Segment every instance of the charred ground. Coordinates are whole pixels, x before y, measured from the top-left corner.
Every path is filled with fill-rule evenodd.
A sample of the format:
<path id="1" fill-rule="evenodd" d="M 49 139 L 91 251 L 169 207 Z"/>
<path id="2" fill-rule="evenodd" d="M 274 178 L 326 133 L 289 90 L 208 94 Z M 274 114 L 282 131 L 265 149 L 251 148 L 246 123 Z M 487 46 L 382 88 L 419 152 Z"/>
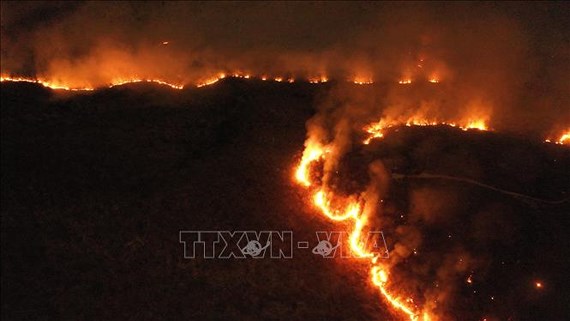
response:
<path id="1" fill-rule="evenodd" d="M 295 239 L 315 241 L 314 231 L 335 229 L 308 206 L 307 194 L 291 181 L 293 168 L 299 159 L 305 136 L 305 122 L 315 113 L 313 102 L 333 85 L 266 83 L 228 79 L 208 88 L 176 90 L 150 85 L 127 86 L 70 95 L 31 84 L 1 84 L 2 317 L 8 320 L 149 319 L 185 319 L 392 320 L 372 286 L 367 286 L 366 270 L 355 269 L 353 265 L 324 259 L 299 249 L 292 260 L 184 260 L 179 230 L 294 230 Z M 566 273 L 569 267 L 569 203 L 556 205 L 528 203 L 459 181 L 408 179 L 395 181 L 390 192 L 388 215 L 412 212 L 423 203 L 447 195 L 461 195 L 455 218 L 435 225 L 426 221 L 425 252 L 435 256 L 450 247 L 447 238 L 450 230 L 458 242 L 487 258 L 474 287 L 467 285 L 453 298 L 458 320 L 490 315 L 517 320 L 563 320 L 568 314 L 569 283 Z M 570 149 L 520 137 L 496 133 L 466 132 L 448 128 L 401 128 L 381 141 L 350 152 L 342 164 L 355 175 L 337 178 L 357 190 L 368 169 L 359 167 L 360 159 L 381 159 L 392 172 L 405 175 L 431 173 L 475 179 L 503 189 L 551 201 L 570 197 Z M 542 291 L 533 290 L 531 282 L 538 277 L 547 285 Z M 397 236 L 383 226 L 389 244 Z M 418 273 L 402 265 L 403 275 Z M 423 189 L 429 189 L 428 195 L 412 196 Z"/>

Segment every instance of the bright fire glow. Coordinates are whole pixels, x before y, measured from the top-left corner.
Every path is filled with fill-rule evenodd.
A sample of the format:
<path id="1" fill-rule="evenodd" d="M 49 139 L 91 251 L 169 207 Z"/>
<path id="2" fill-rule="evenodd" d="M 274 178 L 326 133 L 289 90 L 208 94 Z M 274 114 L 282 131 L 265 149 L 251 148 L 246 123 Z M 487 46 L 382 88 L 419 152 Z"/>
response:
<path id="1" fill-rule="evenodd" d="M 9 81 L 7 82 L 25 82 L 39 84 L 45 87 L 50 88 L 55 90 L 78 91 L 92 91 L 96 88 L 92 87 L 74 87 L 66 85 L 53 81 L 41 79 L 26 78 L 20 77 L 6 77 L 2 76 L 0 79 L 1 82 Z M 178 85 L 166 82 L 161 80 L 155 79 L 147 79 L 132 78 L 128 79 L 114 79 L 108 87 L 112 87 L 135 83 L 153 83 L 168 86 L 174 89 L 182 89 L 185 87 L 182 85 Z"/>
<path id="2" fill-rule="evenodd" d="M 138 83 L 143 82 L 154 83 L 168 86 L 174 89 L 181 89 L 185 87 L 183 84 L 178 84 L 162 79 L 148 77 L 118 77 L 111 80 L 105 85 L 84 85 L 90 82 L 79 84 L 76 82 L 67 82 L 40 77 L 36 78 L 18 77 L 2 76 L 0 81 L 25 82 L 36 83 L 55 90 L 80 91 L 90 91 L 97 88 L 118 86 L 130 83 Z M 269 81 L 293 83 L 297 80 L 292 77 L 287 77 L 276 75 L 271 77 L 266 74 L 256 75 L 240 71 L 232 72 L 221 72 L 217 74 L 200 78 L 193 83 L 197 87 L 202 87 L 212 85 L 226 78 L 258 79 L 264 81 Z M 358 85 L 368 85 L 374 83 L 372 77 L 368 76 L 357 76 L 348 81 Z M 329 82 L 330 78 L 324 74 L 308 77 L 304 79 L 313 84 L 317 84 Z M 401 84 L 412 84 L 411 78 L 398 81 Z M 438 77 L 431 77 L 428 81 L 434 83 L 439 83 Z M 165 46 L 170 44 L 169 40 L 160 43 Z"/>
<path id="3" fill-rule="evenodd" d="M 36 79 L 30 78 L 18 77 L 0 76 L 0 82 L 23 82 L 39 84 L 45 87 L 50 88 L 55 90 L 78 91 L 91 91 L 95 89 L 91 87 L 72 87 L 55 82 L 42 79 Z"/>
<path id="4" fill-rule="evenodd" d="M 202 87 L 212 85 L 225 78 L 226 78 L 226 74 L 224 73 L 219 73 L 218 75 L 205 80 L 197 84 L 197 87 Z"/>
<path id="5" fill-rule="evenodd" d="M 363 240 L 362 232 L 367 226 L 367 218 L 363 210 L 362 201 L 356 196 L 342 197 L 329 190 L 324 186 L 313 188 L 313 203 L 325 217 L 335 222 L 351 225 L 349 236 L 350 250 L 357 258 L 369 260 L 371 283 L 378 288 L 381 295 L 395 313 L 404 316 L 411 321 L 429 321 L 433 319 L 429 312 L 414 311 L 417 307 L 410 305 L 411 299 L 402 299 L 389 285 L 389 278 L 388 269 L 378 262 L 378 256 L 376 256 L 366 248 L 366 244 Z M 327 147 L 308 139 L 306 143 L 302 158 L 295 171 L 295 180 L 301 185 L 307 188 L 317 185 L 317 182 L 312 182 L 310 172 L 311 164 L 327 157 Z"/>
<path id="6" fill-rule="evenodd" d="M 118 86 L 135 83 L 153 83 L 168 86 L 174 89 L 182 89 L 185 87 L 182 85 L 178 85 L 166 82 L 161 80 L 155 79 L 141 79 L 133 78 L 131 79 L 121 79 L 113 80 L 110 86 L 108 87 L 113 87 Z"/>
<path id="7" fill-rule="evenodd" d="M 373 266 L 371 270 L 371 276 L 373 284 L 377 286 L 384 297 L 390 304 L 393 307 L 407 315 L 410 320 L 414 321 L 418 320 L 418 316 L 411 308 L 407 306 L 403 303 L 401 299 L 396 297 L 387 290 L 386 286 L 388 282 L 388 276 L 385 270 L 378 266 Z M 429 315 L 424 313 L 422 319 L 426 321 L 430 319 Z"/>
<path id="8" fill-rule="evenodd" d="M 373 81 L 371 77 L 356 76 L 352 81 L 354 84 L 363 85 L 373 84 Z"/>
<path id="9" fill-rule="evenodd" d="M 452 122 L 426 119 L 414 116 L 404 121 L 398 120 L 388 120 L 387 118 L 383 118 L 376 122 L 369 124 L 364 127 L 364 130 L 368 135 L 363 143 L 365 144 L 369 144 L 371 140 L 384 137 L 384 130 L 392 127 L 405 125 L 406 126 L 447 126 L 459 128 L 465 131 L 470 130 L 477 130 L 488 131 L 489 129 L 485 119 L 481 118 L 475 119 L 470 118 L 461 122 Z"/>
<path id="10" fill-rule="evenodd" d="M 323 190 L 319 190 L 319 191 L 315 193 L 313 200 L 316 206 L 321 209 L 322 213 L 332 220 L 335 221 L 344 221 L 350 219 L 357 219 L 360 212 L 360 205 L 356 202 L 348 202 L 348 203 L 345 209 L 340 211 L 331 209 L 331 203 L 330 199 L 328 199 Z"/>
<path id="11" fill-rule="evenodd" d="M 369 263 L 371 284 L 378 288 L 381 297 L 387 304 L 395 315 L 400 315 L 403 319 L 411 321 L 431 321 L 439 319 L 433 312 L 433 306 L 420 307 L 415 304 L 412 298 L 407 295 L 404 290 L 393 284 L 390 279 L 390 264 L 378 261 L 380 256 L 372 252 L 364 240 L 364 232 L 370 229 L 368 221 L 370 215 L 367 206 L 368 194 L 359 194 L 347 196 L 339 195 L 334 192 L 334 188 L 329 187 L 326 179 L 320 179 L 310 171 L 317 171 L 312 165 L 320 161 L 325 168 L 335 154 L 328 152 L 336 150 L 332 144 L 321 144 L 319 138 L 309 137 L 306 141 L 302 157 L 295 171 L 295 181 L 312 192 L 312 203 L 325 218 L 349 228 L 350 232 L 348 238 L 351 253 L 356 257 Z M 372 139 L 385 137 L 385 129 L 396 126 L 448 126 L 466 130 L 474 129 L 479 130 L 489 130 L 487 123 L 488 117 L 464 117 L 455 121 L 429 119 L 419 115 L 395 119 L 384 117 L 379 120 L 364 127 L 364 131 L 369 134 L 363 144 L 368 144 Z M 469 275 L 466 281 L 469 285 L 473 283 L 473 275 Z"/>
<path id="12" fill-rule="evenodd" d="M 312 142 L 308 142 L 304 151 L 301 162 L 298 167 L 295 173 L 295 177 L 298 182 L 303 185 L 307 187 L 311 185 L 309 174 L 309 168 L 311 164 L 315 161 L 320 159 L 324 156 L 325 148 L 318 143 Z"/>
<path id="13" fill-rule="evenodd" d="M 549 138 L 545 140 L 545 142 L 552 143 L 552 142 L 556 144 L 563 145 L 570 144 L 570 129 L 568 129 L 564 132 L 556 139 Z"/>
<path id="14" fill-rule="evenodd" d="M 316 84 L 320 83 L 324 83 L 328 82 L 328 78 L 325 76 L 320 76 L 316 77 L 312 77 L 308 79 L 310 83 Z"/>

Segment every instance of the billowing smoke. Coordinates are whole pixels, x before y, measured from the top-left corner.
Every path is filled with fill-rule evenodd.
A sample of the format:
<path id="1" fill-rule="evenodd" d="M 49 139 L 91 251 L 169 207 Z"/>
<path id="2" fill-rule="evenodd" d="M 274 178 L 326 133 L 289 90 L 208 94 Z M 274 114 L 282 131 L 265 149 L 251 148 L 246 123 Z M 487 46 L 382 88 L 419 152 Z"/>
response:
<path id="1" fill-rule="evenodd" d="M 529 134 L 554 135 L 570 127 L 570 54 L 568 4 L 419 3 L 259 3 L 119 2 L 78 2 L 1 2 L 1 74 L 42 78 L 76 86 L 101 86 L 127 78 L 160 79 L 175 83 L 197 84 L 221 73 L 304 79 L 323 77 L 340 81 L 316 102 L 317 114 L 307 122 L 307 154 L 315 146 L 326 151 L 321 184 L 331 191 L 347 194 L 356 193 L 365 203 L 363 207 L 370 224 L 392 232 L 388 237 L 391 250 L 390 271 L 394 271 L 390 282 L 421 301 L 416 303 L 444 319 L 455 319 L 448 305 L 472 270 L 484 271 L 489 258 L 474 255 L 453 230 L 465 218 L 456 213 L 469 212 L 464 208 L 466 191 L 429 187 L 398 191 L 408 201 L 401 205 L 386 201 L 383 206 L 375 206 L 395 192 L 391 170 L 400 167 L 402 155 L 391 155 L 380 160 L 368 156 L 361 147 L 366 135 L 364 128 L 372 122 L 381 122 L 384 127 L 427 121 L 465 126 L 480 122 L 494 130 Z M 338 177 L 350 156 L 361 152 L 362 177 L 352 177 L 348 188 Z M 448 158 L 450 173 L 480 180 L 484 174 L 477 165 L 466 159 L 461 167 L 455 159 Z M 415 147 L 416 156 L 437 154 L 437 143 Z M 481 240 L 489 236 L 474 221 L 474 230 L 461 234 Z M 469 209 L 484 216 L 491 209 Z M 446 252 L 439 248 L 447 239 L 451 239 Z M 427 236 L 439 241 L 426 245 Z M 354 83 L 375 83 L 362 87 Z M 323 155 L 319 154 L 309 158 L 314 161 Z M 429 251 L 429 255 L 420 255 L 421 251 Z"/>
<path id="2" fill-rule="evenodd" d="M 564 14 L 567 4 L 485 4 L 293 3 L 189 3 L 169 2 L 153 3 L 57 2 L 48 1 L 30 3 L 2 2 L 1 74 L 35 76 L 75 86 L 99 86 L 130 78 L 160 79 L 174 83 L 200 83 L 222 72 L 300 78 L 324 77 L 332 79 L 391 84 L 408 80 L 414 82 L 439 81 L 437 92 L 428 97 L 417 93 L 411 96 L 396 87 L 387 90 L 393 114 L 402 115 L 419 108 L 434 118 L 468 118 L 472 115 L 464 109 L 475 110 L 495 128 L 507 128 L 521 132 L 563 130 L 570 121 L 568 72 L 569 64 L 568 20 Z"/>
<path id="3" fill-rule="evenodd" d="M 489 179 L 485 165 L 464 150 L 445 150 L 440 136 L 411 140 L 403 134 L 389 139 L 380 135 L 371 140 L 367 139 L 366 127 L 375 122 L 382 128 L 383 134 L 407 124 L 450 124 L 464 128 L 481 128 L 540 137 L 565 130 L 570 124 L 570 91 L 564 70 L 568 71 L 568 57 L 560 54 L 568 50 L 567 33 L 562 31 L 544 36 L 559 43 L 544 47 L 543 35 L 521 19 L 525 11 L 514 8 L 500 10 L 474 5 L 445 7 L 399 7 L 379 14 L 379 20 L 369 21 L 370 28 L 362 31 L 349 41 L 356 54 L 347 53 L 341 43 L 334 53 L 342 58 L 343 73 L 374 79 L 374 87 L 362 87 L 349 83 L 339 83 L 332 87 L 326 96 L 317 100 L 317 114 L 307 122 L 307 152 L 315 141 L 325 152 L 321 188 L 339 195 L 354 194 L 363 204 L 363 216 L 371 229 L 379 228 L 385 231 L 390 249 L 390 259 L 380 263 L 391 275 L 386 287 L 403 298 L 407 296 L 414 299 L 405 304 L 429 315 L 432 320 L 458 320 L 467 316 L 493 319 L 492 314 L 512 317 L 514 300 L 504 303 L 503 310 L 480 304 L 480 300 L 493 300 L 492 287 L 481 286 L 493 261 L 492 255 L 481 248 L 474 249 L 472 243 L 506 242 L 516 234 L 510 226 L 516 225 L 517 219 L 496 213 L 493 201 L 484 200 L 477 206 L 465 205 L 480 199 L 477 188 L 445 184 L 403 185 L 397 182 L 399 173 L 421 175 L 424 171 L 481 182 Z M 456 13 L 452 18 L 444 13 L 448 8 Z M 403 166 L 410 158 L 417 162 Z M 495 218 L 490 218 L 488 212 L 495 213 Z M 435 160 L 433 155 L 444 155 Z M 396 151 L 391 153 L 380 149 Z"/>

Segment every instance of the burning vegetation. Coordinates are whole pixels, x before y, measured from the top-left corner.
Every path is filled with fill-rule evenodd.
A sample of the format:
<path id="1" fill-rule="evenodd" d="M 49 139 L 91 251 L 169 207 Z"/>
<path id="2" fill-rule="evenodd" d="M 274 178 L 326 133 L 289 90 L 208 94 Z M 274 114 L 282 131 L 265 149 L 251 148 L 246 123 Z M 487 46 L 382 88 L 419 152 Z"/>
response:
<path id="1" fill-rule="evenodd" d="M 164 171 L 173 182 L 180 167 L 194 174 L 201 165 L 212 173 L 225 166 L 240 168 L 224 174 L 237 175 L 252 154 L 265 156 L 263 164 L 271 168 L 286 168 L 296 151 L 301 153 L 290 177 L 303 196 L 302 211 L 319 214 L 332 226 L 349 230 L 348 246 L 355 259 L 348 264 L 352 269 L 366 269 L 367 281 L 395 319 L 414 321 L 461 320 L 465 316 L 488 320 L 534 320 L 518 314 L 493 291 L 505 293 L 498 278 L 509 273 L 496 267 L 495 252 L 525 232 L 513 212 L 550 205 L 555 213 L 568 204 L 568 189 L 557 165 L 568 161 L 568 147 L 570 143 L 570 83 L 568 79 L 568 24 L 566 3 L 547 6 L 548 20 L 535 14 L 540 4 L 524 9 L 510 5 L 442 4 L 426 5 L 287 3 L 238 5 L 232 4 L 157 3 L 142 7 L 128 2 L 112 4 L 116 10 L 110 10 L 105 3 L 90 2 L 79 4 L 3 4 L 0 77 L 3 89 L 19 82 L 48 90 L 49 100 L 36 102 L 40 106 L 106 108 L 119 87 L 132 84 L 159 85 L 167 94 L 148 94 L 149 104 L 217 106 L 213 116 L 201 110 L 187 117 L 192 120 L 175 126 L 195 129 L 168 151 L 180 158 Z M 263 121 L 281 119 L 280 128 L 300 130 L 301 122 L 306 121 L 304 145 L 295 145 L 279 166 L 258 146 L 269 147 L 280 133 Z M 508 297 L 509 302 L 528 302 L 547 294 L 556 283 L 531 270 L 516 294 Z M 208 164 L 208 155 L 219 158 L 217 149 L 231 151 L 234 133 L 241 133 L 243 123 L 254 133 L 239 141 L 246 157 L 234 151 L 235 164 L 219 161 L 218 167 Z M 366 234 L 378 228 L 389 232 L 389 259 L 371 250 Z M 279 93 L 312 99 L 304 114 L 291 106 L 281 106 Z M 10 136 L 28 132 L 13 124 L 24 118 L 13 106 L 4 113 Z M 15 177 L 8 177 L 22 195 L 34 190 L 34 177 L 29 178 L 29 186 L 18 186 Z M 3 101 L 29 106 L 17 94 L 3 93 Z M 520 254 L 497 263 L 520 269 Z M 19 197 L 4 193 L 14 209 L 25 207 Z M 254 101 L 267 110 L 237 110 Z M 161 162 L 157 156 L 140 167 L 154 173 L 147 165 Z M 144 247 L 144 241 L 129 241 L 125 247 Z M 3 140 L 3 145 L 18 152 L 18 145 Z M 3 158 L 3 163 L 18 169 L 18 162 Z M 246 144 L 261 136 L 256 148 Z M 37 136 L 50 138 L 41 127 Z M 511 161 L 521 162 L 522 166 L 511 168 Z M 20 148 L 35 144 L 31 138 Z M 211 183 L 204 174 L 204 189 Z M 257 205 L 258 199 L 250 195 L 250 202 Z M 51 122 L 50 115 L 37 117 Z M 137 142 L 135 152 L 145 143 Z M 29 150 L 15 156 L 33 154 Z M 514 198 L 506 203 L 500 197 Z M 485 279 L 493 285 L 480 285 Z M 161 141 L 171 142 L 167 134 Z"/>

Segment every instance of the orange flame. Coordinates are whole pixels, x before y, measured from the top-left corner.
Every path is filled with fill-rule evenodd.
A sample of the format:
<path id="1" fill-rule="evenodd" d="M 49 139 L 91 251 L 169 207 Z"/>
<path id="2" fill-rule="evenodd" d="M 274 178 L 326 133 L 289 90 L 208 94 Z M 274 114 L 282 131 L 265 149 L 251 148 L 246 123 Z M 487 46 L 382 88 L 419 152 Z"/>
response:
<path id="1" fill-rule="evenodd" d="M 77 91 L 92 91 L 96 89 L 93 87 L 74 87 L 62 84 L 58 82 L 44 79 L 37 79 L 20 77 L 16 77 L 2 76 L 0 79 L 1 82 L 23 82 L 34 83 L 42 85 L 42 86 L 56 90 Z M 133 78 L 127 79 L 117 78 L 119 79 L 114 79 L 108 87 L 112 87 L 135 83 L 153 83 L 168 86 L 174 89 L 182 89 L 185 87 L 182 85 L 178 85 L 166 82 L 161 80 L 155 79 L 149 79 Z"/>
<path id="2" fill-rule="evenodd" d="M 550 138 L 545 139 L 545 142 L 549 143 L 553 143 L 561 145 L 565 145 L 570 143 L 570 129 L 567 129 L 566 131 L 560 134 L 559 138 L 553 138 L 555 139 L 548 137 Z"/>
<path id="3" fill-rule="evenodd" d="M 113 80 L 110 86 L 109 87 L 121 86 L 122 85 L 137 83 L 153 83 L 168 86 L 174 89 L 178 89 L 179 90 L 184 88 L 184 86 L 182 85 L 178 85 L 166 82 L 161 80 L 155 79 L 144 79 L 132 78 L 130 79 L 119 79 Z"/>
<path id="4" fill-rule="evenodd" d="M 306 145 L 306 147 L 303 153 L 302 159 L 295 173 L 295 177 L 297 181 L 306 187 L 310 186 L 311 182 L 309 176 L 309 166 L 315 161 L 321 159 L 324 155 L 325 151 L 324 147 L 319 144 L 315 142 L 309 141 Z"/>
<path id="5" fill-rule="evenodd" d="M 312 77 L 308 79 L 309 82 L 315 84 L 321 83 L 325 83 L 328 82 L 328 78 L 325 76 L 320 76 L 316 77 Z"/>
<path id="6" fill-rule="evenodd" d="M 91 87 L 71 87 L 57 82 L 41 79 L 37 79 L 21 77 L 17 77 L 1 76 L 0 78 L 0 82 L 23 82 L 39 84 L 45 87 L 50 88 L 55 90 L 78 91 L 92 91 L 95 89 Z"/>
<path id="7" fill-rule="evenodd" d="M 354 84 L 361 85 L 365 85 L 372 84 L 374 83 L 371 77 L 356 76 L 352 81 Z"/>
<path id="8" fill-rule="evenodd" d="M 404 313 L 412 321 L 418 320 L 418 315 L 411 308 L 407 306 L 402 302 L 400 298 L 397 298 L 387 291 L 386 285 L 388 281 L 388 276 L 385 270 L 378 266 L 373 266 L 371 270 L 372 281 L 380 290 L 385 299 L 389 302 L 391 306 Z M 429 320 L 429 315 L 424 314 L 423 319 L 425 321 Z"/>
<path id="9" fill-rule="evenodd" d="M 80 85 L 76 82 L 73 84 L 46 78 L 34 78 L 18 77 L 2 76 L 0 81 L 25 82 L 36 83 L 55 90 L 80 91 L 91 91 L 102 86 L 94 86 L 88 82 L 85 82 Z M 283 82 L 294 83 L 296 79 L 292 77 L 276 76 L 270 77 L 265 74 L 259 75 L 255 75 L 251 73 L 245 73 L 241 71 L 222 73 L 212 76 L 204 77 L 193 83 L 197 87 L 202 87 L 212 85 L 223 79 L 228 77 L 248 79 L 256 78 L 265 81 L 272 80 L 278 82 Z M 168 86 L 174 89 L 182 89 L 186 86 L 178 84 L 162 79 L 141 77 L 123 77 L 114 78 L 102 87 L 110 87 L 133 83 L 148 82 Z M 372 77 L 368 76 L 357 76 L 348 81 L 358 85 L 368 85 L 374 83 Z M 309 83 L 316 84 L 329 82 L 330 78 L 322 73 L 322 75 L 305 78 Z M 413 83 L 411 79 L 399 80 L 399 84 L 408 84 Z M 435 76 L 428 80 L 433 83 L 438 83 L 439 81 Z M 165 46 L 170 44 L 169 40 L 160 43 Z"/>
<path id="10" fill-rule="evenodd" d="M 325 217 L 335 222 L 351 223 L 352 229 L 349 235 L 350 250 L 356 257 L 369 260 L 371 271 L 371 283 L 378 288 L 380 293 L 384 299 L 394 311 L 401 313 L 407 317 L 410 321 L 419 321 L 419 314 L 410 306 L 388 289 L 388 273 L 384 267 L 378 263 L 378 258 L 366 248 L 366 244 L 362 240 L 362 232 L 367 223 L 367 218 L 364 212 L 361 204 L 362 200 L 355 196 L 348 197 L 348 198 L 336 196 L 332 191 L 327 191 L 324 186 L 317 188 L 313 195 L 313 203 Z M 316 183 L 311 181 L 310 172 L 310 164 L 318 160 L 326 158 L 327 154 L 327 147 L 315 142 L 313 139 L 308 139 L 303 154 L 303 156 L 295 171 L 295 178 L 298 183 L 305 187 L 310 187 Z M 422 315 L 422 321 L 430 321 L 432 318 L 428 312 L 424 312 Z"/>
<path id="11" fill-rule="evenodd" d="M 486 131 L 490 130 L 484 118 L 468 119 L 462 122 L 454 122 L 431 120 L 414 116 L 405 121 L 390 120 L 383 118 L 376 122 L 366 125 L 363 129 L 368 135 L 363 142 L 365 144 L 369 144 L 371 140 L 384 137 L 384 130 L 392 127 L 405 125 L 406 126 L 447 126 L 460 128 L 465 131 L 470 130 L 477 130 Z"/>

